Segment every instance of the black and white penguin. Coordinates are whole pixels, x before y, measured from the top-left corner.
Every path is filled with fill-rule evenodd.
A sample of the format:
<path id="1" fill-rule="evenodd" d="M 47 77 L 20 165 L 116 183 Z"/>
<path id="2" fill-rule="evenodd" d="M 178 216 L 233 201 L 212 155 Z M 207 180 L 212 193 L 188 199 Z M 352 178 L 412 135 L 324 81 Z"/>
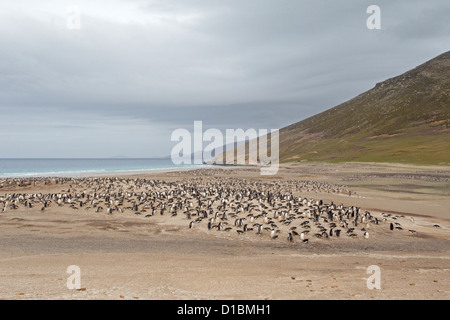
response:
<path id="1" fill-rule="evenodd" d="M 275 238 L 276 232 L 275 230 L 271 230 L 270 236 L 273 240 L 274 236 Z"/>
<path id="2" fill-rule="evenodd" d="M 288 242 L 293 243 L 293 237 L 292 233 L 289 233 L 287 238 Z"/>
<path id="3" fill-rule="evenodd" d="M 258 235 L 260 235 L 262 233 L 263 227 L 262 225 L 258 225 L 257 234 Z"/>

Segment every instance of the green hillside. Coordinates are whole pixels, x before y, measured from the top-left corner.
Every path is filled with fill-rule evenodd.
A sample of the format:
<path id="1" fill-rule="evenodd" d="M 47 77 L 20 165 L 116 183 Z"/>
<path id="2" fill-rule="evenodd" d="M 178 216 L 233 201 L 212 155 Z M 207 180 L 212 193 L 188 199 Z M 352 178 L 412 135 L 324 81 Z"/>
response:
<path id="1" fill-rule="evenodd" d="M 342 161 L 387 162 L 422 164 L 450 164 L 450 51 L 449 51 L 401 75 L 377 84 L 374 88 L 348 101 L 333 108 L 280 130 L 280 162 L 313 161 L 338 162 Z"/>

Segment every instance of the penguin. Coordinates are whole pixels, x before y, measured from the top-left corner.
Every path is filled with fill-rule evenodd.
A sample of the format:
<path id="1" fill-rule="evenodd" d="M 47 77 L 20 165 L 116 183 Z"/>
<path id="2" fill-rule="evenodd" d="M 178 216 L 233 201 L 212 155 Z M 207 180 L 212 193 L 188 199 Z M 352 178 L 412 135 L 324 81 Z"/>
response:
<path id="1" fill-rule="evenodd" d="M 189 227 L 190 229 L 194 227 L 194 221 L 192 221 L 189 223 Z"/>
<path id="2" fill-rule="evenodd" d="M 262 225 L 258 225 L 257 235 L 261 235 L 263 227 Z"/>
<path id="3" fill-rule="evenodd" d="M 293 237 L 292 233 L 289 233 L 287 239 L 289 243 L 293 243 Z"/>
<path id="4" fill-rule="evenodd" d="M 270 237 L 273 239 L 275 235 L 275 230 L 272 230 L 270 234 Z"/>
<path id="5" fill-rule="evenodd" d="M 364 239 L 369 239 L 369 232 L 365 231 L 367 232 L 364 232 Z"/>

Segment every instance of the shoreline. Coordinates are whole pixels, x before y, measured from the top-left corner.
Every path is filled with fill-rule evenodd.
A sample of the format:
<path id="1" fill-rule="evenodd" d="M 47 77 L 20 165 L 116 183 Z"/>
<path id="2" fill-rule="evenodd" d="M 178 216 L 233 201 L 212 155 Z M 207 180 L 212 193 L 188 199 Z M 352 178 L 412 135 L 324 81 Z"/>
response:
<path id="1" fill-rule="evenodd" d="M 12 176 L 5 176 L 0 174 L 0 180 L 11 179 L 54 178 L 81 178 L 94 177 L 115 176 L 138 175 L 142 175 L 154 173 L 160 173 L 181 171 L 185 171 L 203 169 L 208 169 L 208 167 L 204 165 L 196 165 L 194 166 L 184 167 L 180 167 L 145 169 L 118 170 L 114 171 L 91 170 L 81 171 L 71 171 L 53 172 L 31 173 L 27 173 L 24 175 L 12 173 L 11 172 Z"/>
<path id="2" fill-rule="evenodd" d="M 164 173 L 170 172 L 199 170 L 206 169 L 260 169 L 268 166 L 244 164 L 225 164 L 203 163 L 204 164 L 182 166 L 178 167 L 157 168 L 143 169 L 115 170 L 106 171 L 108 169 L 70 171 L 46 172 L 14 173 L 0 174 L 0 180 L 13 179 L 44 178 L 79 178 L 94 177 L 144 175 Z M 450 166 L 442 165 L 421 165 L 398 163 L 361 162 L 342 162 L 338 163 L 324 162 L 291 162 L 287 163 L 280 163 L 278 168 L 305 168 L 318 166 L 327 167 L 345 167 L 365 168 L 372 167 L 375 169 L 387 169 L 391 168 L 400 169 L 413 169 L 417 170 L 450 172 Z M 122 160 L 120 159 L 106 159 L 109 160 Z M 46 159 L 37 159 L 41 161 Z M 16 160 L 14 159 L 5 159 L 8 160 Z M 70 160 L 78 160 L 76 159 L 67 159 Z"/>

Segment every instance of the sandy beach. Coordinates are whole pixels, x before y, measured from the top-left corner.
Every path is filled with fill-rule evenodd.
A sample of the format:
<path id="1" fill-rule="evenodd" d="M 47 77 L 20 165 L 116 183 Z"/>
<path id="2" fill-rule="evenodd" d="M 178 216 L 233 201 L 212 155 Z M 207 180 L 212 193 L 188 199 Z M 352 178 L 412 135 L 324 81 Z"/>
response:
<path id="1" fill-rule="evenodd" d="M 127 175 L 117 177 L 46 179 L 0 179 L 0 209 L 6 205 L 6 210 L 0 213 L 0 298 L 5 299 L 371 299 L 450 299 L 450 169 L 446 167 L 432 167 L 380 164 L 334 164 L 306 163 L 282 166 L 276 176 L 261 176 L 257 168 L 224 168 Z M 71 265 L 79 266 L 81 273 L 81 289 L 73 290 L 67 288 L 67 268 Z M 338 220 L 340 204 L 346 210 L 358 207 L 361 219 L 355 226 Z M 367 268 L 374 265 L 380 268 L 381 289 L 369 289 L 367 285 Z M 315 220 L 313 207 L 323 210 L 324 206 L 332 209 Z M 181 208 L 174 215 L 171 208 L 178 200 Z M 329 232 L 338 228 L 343 231 L 339 238 Z M 8 202 L 8 195 L 19 200 Z M 272 192 L 274 197 L 263 198 Z"/>

